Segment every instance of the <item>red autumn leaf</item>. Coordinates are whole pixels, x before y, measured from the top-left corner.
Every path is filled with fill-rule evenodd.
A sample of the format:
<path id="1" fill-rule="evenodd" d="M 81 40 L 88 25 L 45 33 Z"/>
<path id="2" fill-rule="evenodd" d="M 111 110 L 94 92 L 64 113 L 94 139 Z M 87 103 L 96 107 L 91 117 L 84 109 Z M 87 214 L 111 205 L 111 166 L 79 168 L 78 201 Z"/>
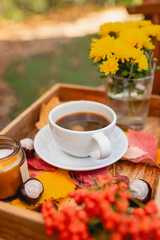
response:
<path id="1" fill-rule="evenodd" d="M 35 173 L 31 173 L 29 174 L 30 178 L 35 178 L 37 175 Z"/>
<path id="2" fill-rule="evenodd" d="M 132 146 L 128 146 L 128 147 L 127 151 L 123 157 L 123 158 L 130 159 L 136 159 L 143 156 L 147 154 L 147 152 L 145 152 L 141 149 L 138 147 Z"/>
<path id="3" fill-rule="evenodd" d="M 132 161 L 130 162 L 139 163 L 146 163 L 152 166 L 154 166 L 159 167 L 156 161 L 157 153 L 157 143 L 156 138 L 153 134 L 140 131 L 138 132 L 133 131 L 135 130 L 129 130 L 128 138 L 128 142 L 129 146 L 127 151 L 123 157 L 122 158 L 122 159 Z"/>
<path id="4" fill-rule="evenodd" d="M 109 173 L 109 166 L 105 167 L 100 169 L 88 171 L 70 171 L 69 174 L 71 178 L 77 186 L 81 187 L 82 188 L 90 188 L 94 186 L 95 185 L 92 179 L 92 178 L 94 179 L 99 175 L 106 175 L 104 174 Z"/>
<path id="5" fill-rule="evenodd" d="M 133 130 L 129 130 L 128 140 L 128 144 L 131 146 L 139 147 L 141 149 L 145 152 L 147 152 L 150 158 L 151 158 L 155 161 L 156 161 L 157 153 L 157 141 L 155 136 L 153 135 L 155 134 L 147 133 L 142 131 L 136 132 Z"/>
<path id="6" fill-rule="evenodd" d="M 29 174 L 30 178 L 33 178 L 45 172 L 44 170 L 38 170 L 33 168 L 29 168 Z"/>
<path id="7" fill-rule="evenodd" d="M 27 159 L 28 166 L 38 170 L 43 170 L 49 172 L 55 172 L 53 171 L 57 170 L 57 168 L 43 161 L 42 159 L 38 158 L 29 158 L 31 159 Z"/>

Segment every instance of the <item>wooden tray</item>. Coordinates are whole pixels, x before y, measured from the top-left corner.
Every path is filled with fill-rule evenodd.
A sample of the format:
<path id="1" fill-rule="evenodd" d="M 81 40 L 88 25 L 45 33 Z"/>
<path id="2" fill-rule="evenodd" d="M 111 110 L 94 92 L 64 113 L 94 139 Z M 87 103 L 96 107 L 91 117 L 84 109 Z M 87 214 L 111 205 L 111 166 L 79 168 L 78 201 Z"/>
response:
<path id="1" fill-rule="evenodd" d="M 0 132 L 0 134 L 5 134 L 13 136 L 19 139 L 26 137 L 34 138 L 37 131 L 35 124 L 39 118 L 39 113 L 41 106 L 42 102 L 47 103 L 51 97 L 55 96 L 59 97 L 60 101 L 81 100 L 91 100 L 100 102 L 105 104 L 105 93 L 103 88 L 96 88 L 79 86 L 75 85 L 61 84 L 57 84 L 47 92 L 27 109 L 5 128 Z M 37 239 L 41 240 L 48 239 L 52 239 L 45 235 L 45 229 L 44 222 L 40 213 L 35 212 L 30 210 L 22 209 L 14 207 L 8 203 L 0 201 L 0 239 L 15 240 L 26 240 L 31 239 L 35 240 Z M 151 184 L 153 191 L 153 198 L 155 198 L 160 207 L 160 188 L 159 179 L 160 169 L 153 167 L 143 165 L 145 164 L 138 165 L 131 163 L 127 161 L 118 161 L 115 165 L 115 169 L 117 174 L 121 174 L 129 176 L 130 179 L 137 178 L 141 178 L 147 180 Z M 160 147 L 160 96 L 152 95 L 150 103 L 149 115 L 147 123 L 144 131 L 151 132 L 155 134 L 157 138 L 159 147 Z"/>

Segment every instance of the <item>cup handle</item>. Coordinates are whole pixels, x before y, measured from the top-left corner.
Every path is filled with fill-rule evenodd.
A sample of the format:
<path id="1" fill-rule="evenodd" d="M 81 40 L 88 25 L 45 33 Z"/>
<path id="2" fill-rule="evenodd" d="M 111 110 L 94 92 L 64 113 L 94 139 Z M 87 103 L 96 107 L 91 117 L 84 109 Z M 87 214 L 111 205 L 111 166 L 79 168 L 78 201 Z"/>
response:
<path id="1" fill-rule="evenodd" d="M 97 142 L 99 149 L 91 152 L 89 155 L 93 158 L 96 159 L 103 159 L 107 157 L 111 154 L 111 144 L 107 136 L 106 136 L 102 133 L 96 133 L 92 135 L 92 138 Z"/>

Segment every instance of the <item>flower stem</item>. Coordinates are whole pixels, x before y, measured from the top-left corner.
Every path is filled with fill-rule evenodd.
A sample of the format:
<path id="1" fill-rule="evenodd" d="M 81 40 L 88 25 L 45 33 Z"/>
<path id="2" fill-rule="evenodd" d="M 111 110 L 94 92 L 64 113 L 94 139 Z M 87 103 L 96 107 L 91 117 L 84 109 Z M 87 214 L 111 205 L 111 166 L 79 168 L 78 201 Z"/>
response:
<path id="1" fill-rule="evenodd" d="M 134 112 L 133 106 L 133 102 L 130 100 L 129 102 L 128 100 L 129 114 L 130 115 L 132 116 Z M 134 64 L 132 60 L 130 74 L 128 80 L 130 80 L 133 74 L 133 68 Z M 131 89 L 129 89 L 129 97 L 131 97 Z"/>
<path id="2" fill-rule="evenodd" d="M 129 111 L 129 115 L 131 115 L 132 116 L 134 112 L 133 107 L 133 102 L 132 101 L 128 101 Z"/>
<path id="3" fill-rule="evenodd" d="M 133 74 L 133 70 L 134 64 L 132 60 L 131 67 L 130 74 L 128 79 L 130 80 Z"/>

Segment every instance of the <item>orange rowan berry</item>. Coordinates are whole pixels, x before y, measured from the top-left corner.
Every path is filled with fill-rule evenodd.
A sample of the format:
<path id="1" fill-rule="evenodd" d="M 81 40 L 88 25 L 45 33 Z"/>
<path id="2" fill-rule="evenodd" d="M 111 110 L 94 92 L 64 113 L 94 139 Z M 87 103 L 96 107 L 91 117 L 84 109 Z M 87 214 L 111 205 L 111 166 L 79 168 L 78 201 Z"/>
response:
<path id="1" fill-rule="evenodd" d="M 119 188 L 123 190 L 125 190 L 129 187 L 128 186 L 125 182 L 120 182 L 119 184 Z"/>
<path id="2" fill-rule="evenodd" d="M 134 208 L 132 214 L 138 217 L 142 217 L 146 214 L 145 213 L 144 209 L 140 208 Z"/>
<path id="3" fill-rule="evenodd" d="M 130 199 L 131 197 L 131 195 L 129 191 L 120 191 L 118 194 L 119 197 L 121 198 Z"/>
<path id="4" fill-rule="evenodd" d="M 149 215 L 153 215 L 158 213 L 158 208 L 155 201 L 154 200 L 150 200 L 147 204 L 144 209 L 146 214 Z"/>
<path id="5" fill-rule="evenodd" d="M 86 222 L 88 218 L 87 215 L 87 213 L 85 211 L 81 210 L 82 211 L 78 211 L 77 214 L 78 218 L 83 221 Z"/>
<path id="6" fill-rule="evenodd" d="M 53 236 L 54 234 L 54 230 L 51 228 L 47 228 L 46 230 L 46 234 L 49 236 Z"/>
<path id="7" fill-rule="evenodd" d="M 111 222 L 111 219 L 108 219 L 108 220 L 104 222 L 104 227 L 105 225 L 106 230 L 113 231 L 115 228 L 115 224 L 112 220 Z"/>
<path id="8" fill-rule="evenodd" d="M 122 212 L 126 212 L 129 206 L 129 202 L 127 200 L 123 199 L 119 199 L 115 204 L 117 211 Z"/>
<path id="9" fill-rule="evenodd" d="M 45 224 L 47 228 L 51 228 L 53 226 L 53 222 L 51 217 L 47 217 L 45 220 Z"/>
<path id="10" fill-rule="evenodd" d="M 45 220 L 48 216 L 49 215 L 48 211 L 44 210 L 42 212 L 43 219 L 44 218 Z"/>
<path id="11" fill-rule="evenodd" d="M 123 240 L 122 236 L 120 235 L 122 234 L 117 233 L 113 233 L 110 239 L 113 240 Z"/>
<path id="12" fill-rule="evenodd" d="M 110 205 L 107 201 L 103 201 L 98 204 L 100 205 L 96 207 L 98 208 L 102 211 L 100 212 L 107 212 L 109 210 L 110 206 Z"/>
<path id="13" fill-rule="evenodd" d="M 71 191 L 69 194 L 70 197 L 73 198 L 75 198 L 73 197 L 77 194 L 76 191 Z"/>

